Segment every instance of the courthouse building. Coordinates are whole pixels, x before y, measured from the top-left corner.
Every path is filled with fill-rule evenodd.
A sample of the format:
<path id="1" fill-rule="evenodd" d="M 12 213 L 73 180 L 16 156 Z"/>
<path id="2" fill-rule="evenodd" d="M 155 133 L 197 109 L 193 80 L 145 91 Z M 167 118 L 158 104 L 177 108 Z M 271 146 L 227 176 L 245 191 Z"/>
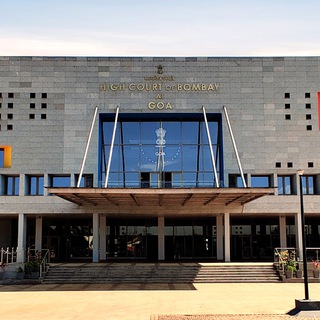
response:
<path id="1" fill-rule="evenodd" d="M 303 193 L 307 247 L 320 247 L 320 57 L 256 57 L 247 58 L 173 57 L 0 57 L 0 247 L 18 247 L 18 260 L 25 261 L 27 248 L 50 249 L 52 261 L 74 261 L 78 259 L 96 262 L 109 260 L 168 261 L 187 259 L 198 261 L 273 261 L 275 247 L 296 247 L 300 252 L 302 245 L 300 202 L 300 189 Z"/>

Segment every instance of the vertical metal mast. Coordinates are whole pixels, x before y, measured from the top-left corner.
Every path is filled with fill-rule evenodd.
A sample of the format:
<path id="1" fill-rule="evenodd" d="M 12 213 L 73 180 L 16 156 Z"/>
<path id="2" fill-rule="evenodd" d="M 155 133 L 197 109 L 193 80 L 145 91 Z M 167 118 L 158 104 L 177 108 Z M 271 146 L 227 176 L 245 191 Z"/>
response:
<path id="1" fill-rule="evenodd" d="M 243 184 L 243 185 L 245 188 L 247 187 L 245 179 L 243 172 L 241 163 L 237 148 L 234 137 L 231 126 L 228 115 L 227 110 L 225 106 L 223 106 L 227 122 L 229 130 L 233 145 L 237 160 L 241 176 Z"/>
<path id="2" fill-rule="evenodd" d="M 98 109 L 98 107 L 95 107 L 94 115 L 93 118 L 91 126 L 88 137 L 86 142 L 86 146 L 82 162 L 81 166 L 77 183 L 77 188 L 81 187 L 80 186 L 81 181 L 83 173 L 85 163 L 89 147 L 93 130 L 96 117 Z"/>
<path id="3" fill-rule="evenodd" d="M 118 120 L 119 106 L 117 106 L 115 119 L 114 124 L 113 133 L 111 141 L 110 149 L 109 154 L 107 166 L 106 173 L 104 188 L 106 188 L 108 183 L 109 174 L 110 170 L 111 161 L 113 150 L 114 143 L 116 131 L 117 122 Z"/>
<path id="4" fill-rule="evenodd" d="M 211 156 L 214 172 L 216 183 L 216 187 L 219 188 L 219 181 L 217 172 L 216 165 L 214 157 L 214 154 L 212 146 L 211 138 L 208 124 L 206 114 L 205 108 L 203 106 L 203 111 L 205 122 L 208 139 L 210 150 Z"/>

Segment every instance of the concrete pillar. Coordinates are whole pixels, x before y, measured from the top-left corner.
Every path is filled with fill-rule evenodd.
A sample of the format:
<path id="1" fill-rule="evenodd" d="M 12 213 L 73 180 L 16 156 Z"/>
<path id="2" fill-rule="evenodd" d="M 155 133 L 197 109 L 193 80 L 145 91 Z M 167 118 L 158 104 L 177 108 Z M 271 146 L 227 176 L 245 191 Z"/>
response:
<path id="1" fill-rule="evenodd" d="M 226 211 L 224 214 L 224 238 L 225 256 L 225 262 L 229 262 L 231 261 L 230 248 L 230 213 Z"/>
<path id="2" fill-rule="evenodd" d="M 165 222 L 164 217 L 158 217 L 158 261 L 165 260 L 165 235 L 164 231 L 165 227 Z"/>
<path id="3" fill-rule="evenodd" d="M 106 216 L 102 215 L 100 215 L 100 230 L 99 234 L 100 250 L 100 261 L 106 261 Z"/>
<path id="4" fill-rule="evenodd" d="M 216 236 L 217 254 L 217 258 L 218 262 L 220 260 L 222 261 L 224 256 L 223 249 L 223 215 L 221 214 L 217 216 L 216 221 Z"/>
<path id="5" fill-rule="evenodd" d="M 297 254 L 300 258 L 301 261 L 303 258 L 303 239 L 302 228 L 302 224 L 301 213 L 300 212 L 295 214 L 295 222 L 296 238 L 296 242 Z"/>
<path id="6" fill-rule="evenodd" d="M 35 248 L 37 251 L 41 251 L 42 247 L 42 228 L 43 224 L 42 222 L 42 218 L 41 216 L 37 216 L 36 218 L 35 233 Z"/>
<path id="7" fill-rule="evenodd" d="M 92 262 L 99 262 L 99 214 L 95 213 L 93 215 L 93 253 Z"/>
<path id="8" fill-rule="evenodd" d="M 282 248 L 286 248 L 287 246 L 287 242 L 286 225 L 286 216 L 279 216 L 279 227 L 280 243 L 280 247 Z"/>
<path id="9" fill-rule="evenodd" d="M 18 235 L 17 262 L 23 263 L 25 262 L 26 254 L 26 218 L 25 214 L 21 213 L 18 216 Z"/>

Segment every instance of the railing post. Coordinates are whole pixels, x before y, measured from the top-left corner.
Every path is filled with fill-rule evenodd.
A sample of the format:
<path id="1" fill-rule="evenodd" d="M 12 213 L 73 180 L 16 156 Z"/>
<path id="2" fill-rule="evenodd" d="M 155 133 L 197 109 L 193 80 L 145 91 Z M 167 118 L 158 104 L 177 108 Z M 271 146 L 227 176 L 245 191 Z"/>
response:
<path id="1" fill-rule="evenodd" d="M 7 247 L 6 256 L 6 264 L 10 263 L 9 262 L 9 247 Z"/>

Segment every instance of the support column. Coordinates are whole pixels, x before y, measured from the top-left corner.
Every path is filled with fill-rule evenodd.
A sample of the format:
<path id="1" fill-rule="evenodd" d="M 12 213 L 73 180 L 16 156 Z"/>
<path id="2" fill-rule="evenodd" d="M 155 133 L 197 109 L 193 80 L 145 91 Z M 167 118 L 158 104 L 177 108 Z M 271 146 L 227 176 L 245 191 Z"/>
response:
<path id="1" fill-rule="evenodd" d="M 164 232 L 165 224 L 164 217 L 158 217 L 158 261 L 165 260 L 165 236 Z"/>
<path id="2" fill-rule="evenodd" d="M 100 230 L 99 234 L 100 248 L 100 261 L 106 261 L 106 216 L 102 215 L 100 217 Z"/>
<path id="3" fill-rule="evenodd" d="M 286 248 L 287 246 L 286 226 L 286 216 L 279 216 L 279 227 L 280 243 L 280 247 L 282 248 Z"/>
<path id="4" fill-rule="evenodd" d="M 35 233 L 35 248 L 37 251 L 41 251 L 42 247 L 42 228 L 43 224 L 42 222 L 42 218 L 41 216 L 37 216 L 36 218 Z"/>
<path id="5" fill-rule="evenodd" d="M 303 254 L 303 243 L 302 224 L 301 214 L 296 212 L 295 216 L 295 220 L 296 238 L 296 247 L 298 251 L 297 254 L 300 258 L 300 260 L 302 260 Z"/>
<path id="6" fill-rule="evenodd" d="M 99 214 L 94 213 L 93 216 L 93 253 L 92 262 L 99 262 Z"/>
<path id="7" fill-rule="evenodd" d="M 221 214 L 216 217 L 216 236 L 217 254 L 217 259 L 218 261 L 222 261 L 223 259 L 223 215 Z"/>
<path id="8" fill-rule="evenodd" d="M 229 262 L 231 261 L 230 250 L 230 213 L 226 211 L 224 214 L 224 241 L 225 253 L 224 258 L 225 256 L 225 262 Z"/>
<path id="9" fill-rule="evenodd" d="M 25 262 L 26 252 L 26 218 L 25 214 L 21 213 L 20 213 L 18 217 L 18 239 L 17 258 L 17 262 L 23 263 Z"/>

